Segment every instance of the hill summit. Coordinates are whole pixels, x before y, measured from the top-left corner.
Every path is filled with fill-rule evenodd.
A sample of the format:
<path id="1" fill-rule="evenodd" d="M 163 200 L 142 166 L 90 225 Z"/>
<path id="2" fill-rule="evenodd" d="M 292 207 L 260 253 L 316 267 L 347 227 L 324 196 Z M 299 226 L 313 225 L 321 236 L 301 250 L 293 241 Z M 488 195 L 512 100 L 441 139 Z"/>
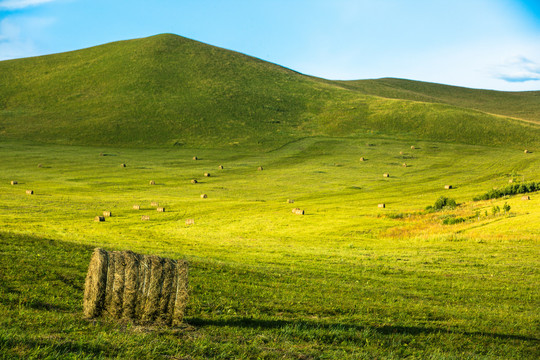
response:
<path id="1" fill-rule="evenodd" d="M 162 34 L 146 38 L 116 42 L 66 53 L 0 62 L 0 138 L 83 145 L 223 147 L 238 145 L 270 149 L 307 136 L 349 136 L 369 132 L 392 136 L 474 144 L 538 147 L 540 141 L 540 92 L 512 93 L 469 89 L 395 79 L 351 81 L 333 81 L 307 76 L 283 67 L 232 51 L 212 46 L 171 34 Z"/>

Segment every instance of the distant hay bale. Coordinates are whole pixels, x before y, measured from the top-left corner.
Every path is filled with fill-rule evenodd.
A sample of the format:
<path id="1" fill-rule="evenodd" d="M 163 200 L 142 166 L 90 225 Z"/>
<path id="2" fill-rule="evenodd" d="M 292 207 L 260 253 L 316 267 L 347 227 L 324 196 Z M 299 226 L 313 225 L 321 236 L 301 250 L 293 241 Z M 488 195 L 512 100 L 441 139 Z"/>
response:
<path id="1" fill-rule="evenodd" d="M 194 224 L 194 219 L 186 219 L 185 221 L 186 225 L 190 225 Z"/>
<path id="2" fill-rule="evenodd" d="M 194 155 L 193 160 L 198 160 L 198 158 L 199 157 L 195 156 Z"/>
<path id="3" fill-rule="evenodd" d="M 530 151 L 526 149 L 527 150 L 524 150 L 525 155 L 526 154 L 530 152 Z"/>
<path id="4" fill-rule="evenodd" d="M 147 215 L 142 215 L 141 218 L 141 220 L 146 221 L 150 220 L 150 217 Z"/>
<path id="5" fill-rule="evenodd" d="M 383 177 L 388 178 L 390 177 L 389 173 L 385 173 L 384 172 Z"/>
<path id="6" fill-rule="evenodd" d="M 510 180 L 507 182 L 512 183 L 515 181 L 513 179 L 508 179 Z"/>
<path id="7" fill-rule="evenodd" d="M 151 185 L 155 185 L 155 181 L 153 180 L 152 180 L 148 183 Z"/>
<path id="8" fill-rule="evenodd" d="M 192 184 L 196 184 L 199 182 L 195 179 L 192 179 L 191 182 Z"/>
<path id="9" fill-rule="evenodd" d="M 411 149 L 414 150 L 415 148 L 414 144 L 412 147 L 411 145 Z"/>
<path id="10" fill-rule="evenodd" d="M 26 190 L 26 194 L 29 195 L 33 195 L 34 194 L 33 190 Z"/>
<path id="11" fill-rule="evenodd" d="M 85 318 L 89 319 L 103 316 L 132 321 L 136 323 L 153 323 L 169 325 L 180 325 L 183 319 L 186 305 L 188 301 L 188 263 L 182 260 L 175 260 L 158 257 L 136 254 L 130 251 L 121 251 L 110 252 L 100 249 L 95 249 L 91 258 L 85 283 L 83 302 L 83 311 Z"/>
<path id="12" fill-rule="evenodd" d="M 299 215 L 304 215 L 304 210 L 298 208 L 294 208 L 293 210 L 292 208 L 292 213 Z"/>
<path id="13" fill-rule="evenodd" d="M 133 209 L 136 210 L 140 210 L 140 205 L 133 205 Z"/>
<path id="14" fill-rule="evenodd" d="M 259 171 L 262 171 L 263 169 L 262 165 L 261 167 L 260 165 L 258 168 Z"/>
<path id="15" fill-rule="evenodd" d="M 366 158 L 362 157 L 360 159 L 361 162 L 365 161 L 365 159 Z"/>
<path id="16" fill-rule="evenodd" d="M 104 156 L 104 152 L 103 154 L 102 152 L 98 155 L 103 156 Z"/>
<path id="17" fill-rule="evenodd" d="M 158 207 L 159 205 L 159 203 L 157 202 L 151 202 L 151 206 L 154 207 Z"/>
<path id="18" fill-rule="evenodd" d="M 16 185 L 19 183 L 16 181 L 11 181 L 11 185 Z"/>
<path id="19" fill-rule="evenodd" d="M 287 203 L 294 203 L 294 200 L 292 199 L 287 199 Z"/>
<path id="20" fill-rule="evenodd" d="M 96 216 L 94 219 L 95 222 L 103 222 L 105 221 L 105 217 L 103 216 Z"/>
<path id="21" fill-rule="evenodd" d="M 159 212 L 165 212 L 165 208 L 163 207 L 158 207 L 157 210 Z"/>
<path id="22" fill-rule="evenodd" d="M 379 206 L 377 207 L 381 208 L 385 208 L 385 204 L 383 203 L 381 203 L 377 205 Z"/>
<path id="23" fill-rule="evenodd" d="M 207 194 L 201 194 L 200 197 L 204 199 L 207 198 Z"/>
<path id="24" fill-rule="evenodd" d="M 210 173 L 204 173 L 205 178 L 206 177 L 210 177 L 211 176 Z"/>
<path id="25" fill-rule="evenodd" d="M 38 168 L 42 168 L 44 166 L 42 164 L 38 164 L 37 166 Z"/>
<path id="26" fill-rule="evenodd" d="M 221 165 L 220 164 L 218 168 L 220 169 L 224 169 L 225 168 Z"/>
<path id="27" fill-rule="evenodd" d="M 103 216 L 106 217 L 110 217 L 112 216 L 111 211 L 103 211 Z"/>
<path id="28" fill-rule="evenodd" d="M 526 195 L 524 197 L 523 195 L 521 199 L 524 200 L 530 200 L 530 196 Z"/>
<path id="29" fill-rule="evenodd" d="M 124 163 L 120 165 L 122 166 L 121 167 L 125 168 L 126 166 L 126 164 Z"/>
<path id="30" fill-rule="evenodd" d="M 454 187 L 451 185 L 445 185 L 444 188 L 447 189 L 451 189 Z"/>
<path id="31" fill-rule="evenodd" d="M 407 164 L 405 163 L 402 164 L 403 167 L 407 167 Z"/>
<path id="32" fill-rule="evenodd" d="M 403 155 L 403 151 L 400 151 L 399 154 L 402 155 Z"/>

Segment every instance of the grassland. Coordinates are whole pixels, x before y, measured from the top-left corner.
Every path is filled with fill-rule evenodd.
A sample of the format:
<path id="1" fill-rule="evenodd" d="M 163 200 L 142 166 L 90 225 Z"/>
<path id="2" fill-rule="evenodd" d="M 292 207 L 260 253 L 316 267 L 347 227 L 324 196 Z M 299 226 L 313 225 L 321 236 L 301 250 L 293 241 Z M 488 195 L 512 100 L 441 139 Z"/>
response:
<path id="1" fill-rule="evenodd" d="M 270 151 L 254 151 L 251 146 L 220 149 L 173 147 L 147 148 L 72 146 L 9 141 L 0 143 L 0 354 L 8 358 L 222 358 L 312 358 L 532 359 L 540 355 L 539 270 L 540 211 L 538 192 L 527 202 L 517 196 L 473 203 L 472 198 L 495 187 L 507 186 L 508 181 L 537 181 L 540 177 L 540 154 L 498 146 L 469 145 L 372 134 L 344 137 L 317 136 L 297 140 Z M 91 251 L 96 246 L 189 260 L 191 297 L 184 329 L 146 328 L 100 320 L 89 322 L 82 319 L 82 286 Z M 422 211 L 442 195 L 453 198 L 460 204 L 456 209 L 437 212 Z M 106 209 L 114 215 L 101 224 L 92 220 Z M 492 208 L 509 204 L 511 212 L 492 214 Z M 466 220 L 454 225 L 443 225 L 443 220 L 454 217 Z M 149 204 L 157 200 L 167 211 L 159 214 Z M 293 206 L 306 210 L 304 217 L 291 214 Z M 186 218 L 194 218 L 195 225 L 185 225 Z M 150 215 L 150 221 L 140 221 L 142 214 Z M 141 211 L 132 210 L 133 204 L 141 204 Z M 385 210 L 376 206 L 384 201 Z"/>

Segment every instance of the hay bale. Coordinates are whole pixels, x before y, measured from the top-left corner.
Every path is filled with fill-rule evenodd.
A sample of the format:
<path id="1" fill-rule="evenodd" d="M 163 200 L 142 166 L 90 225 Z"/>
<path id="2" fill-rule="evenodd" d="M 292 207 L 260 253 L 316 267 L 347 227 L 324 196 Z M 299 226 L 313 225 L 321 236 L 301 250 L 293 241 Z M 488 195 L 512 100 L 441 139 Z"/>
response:
<path id="1" fill-rule="evenodd" d="M 158 207 L 157 210 L 159 212 L 165 212 L 165 208 L 163 207 Z"/>
<path id="2" fill-rule="evenodd" d="M 526 154 L 530 152 L 526 149 L 527 150 L 524 150 L 525 155 Z"/>
<path id="3" fill-rule="evenodd" d="M 364 162 L 365 160 L 364 156 L 363 158 L 362 156 L 360 159 L 361 162 Z"/>
<path id="4" fill-rule="evenodd" d="M 196 184 L 199 182 L 195 179 L 192 179 L 191 182 L 192 184 Z"/>
<path id="5" fill-rule="evenodd" d="M 19 183 L 16 181 L 11 181 L 11 185 L 16 185 Z"/>
<path id="6" fill-rule="evenodd" d="M 294 200 L 292 199 L 287 199 L 287 203 L 294 203 Z"/>
<path id="7" fill-rule="evenodd" d="M 452 185 L 445 185 L 444 188 L 447 189 L 452 189 L 453 188 Z"/>
<path id="8" fill-rule="evenodd" d="M 185 222 L 186 225 L 190 225 L 194 224 L 194 219 L 186 219 Z"/>
<path id="9" fill-rule="evenodd" d="M 26 190 L 26 194 L 29 195 L 33 195 L 34 194 L 33 190 Z"/>
<path id="10" fill-rule="evenodd" d="M 85 288 L 83 298 L 83 312 L 85 318 L 93 318 L 99 316 L 102 312 L 104 308 L 106 284 L 107 283 L 108 253 L 102 249 L 96 248 L 93 253 L 90 262 L 85 282 Z"/>
<path id="11" fill-rule="evenodd" d="M 405 163 L 402 164 L 403 167 L 407 167 L 407 164 Z"/>
<path id="12" fill-rule="evenodd" d="M 210 173 L 204 173 L 205 178 L 206 177 L 210 177 L 211 176 Z"/>
<path id="13" fill-rule="evenodd" d="M 110 217 L 112 216 L 111 211 L 103 211 L 103 216 L 106 217 Z"/>
<path id="14" fill-rule="evenodd" d="M 508 179 L 510 180 L 507 182 L 512 183 L 515 181 L 513 179 Z"/>
<path id="15" fill-rule="evenodd" d="M 157 202 L 151 202 L 151 206 L 154 207 L 158 207 L 159 205 L 159 203 Z"/>
<path id="16" fill-rule="evenodd" d="M 193 160 L 198 160 L 198 158 L 199 157 L 195 156 L 194 155 Z"/>
<path id="17" fill-rule="evenodd" d="M 126 166 L 126 164 L 124 163 L 120 165 L 122 166 L 121 167 L 125 168 Z"/>
<path id="18" fill-rule="evenodd" d="M 141 218 L 141 220 L 146 221 L 150 220 L 150 217 L 147 215 L 142 215 Z"/>
<path id="19" fill-rule="evenodd" d="M 207 194 L 201 194 L 200 197 L 204 199 L 207 198 Z"/>
<path id="20" fill-rule="evenodd" d="M 263 169 L 262 165 L 261 167 L 260 165 L 258 168 L 258 171 L 262 171 Z"/>
<path id="21" fill-rule="evenodd" d="M 223 169 L 225 168 L 221 165 L 220 164 L 218 168 L 222 170 Z"/>
<path id="22" fill-rule="evenodd" d="M 42 164 L 38 164 L 37 166 L 38 168 L 42 168 L 44 166 Z"/>
<path id="23" fill-rule="evenodd" d="M 152 180 L 148 183 L 151 185 L 155 185 L 155 181 L 153 180 Z"/>
<path id="24" fill-rule="evenodd" d="M 402 155 L 403 155 L 403 151 L 400 151 L 399 154 Z"/>
<path id="25" fill-rule="evenodd" d="M 294 208 L 293 210 L 292 208 L 292 213 L 299 215 L 304 215 L 304 210 L 298 208 Z"/>
<path id="26" fill-rule="evenodd" d="M 521 199 L 524 200 L 530 200 L 530 196 L 526 195 L 524 197 L 523 195 Z"/>
<path id="27" fill-rule="evenodd" d="M 188 264 L 181 260 L 177 261 L 156 256 L 148 256 L 136 254 L 130 251 L 114 252 L 108 252 L 101 249 L 95 249 L 90 262 L 86 279 L 83 303 L 83 311 L 86 318 L 92 318 L 103 316 L 145 323 L 157 323 L 169 325 L 179 325 L 182 321 L 188 299 Z"/>
<path id="28" fill-rule="evenodd" d="M 136 210 L 140 210 L 140 205 L 133 205 L 133 209 Z"/>
<path id="29" fill-rule="evenodd" d="M 383 203 L 381 203 L 377 205 L 379 206 L 377 207 L 381 208 L 385 208 L 385 204 Z"/>
<path id="30" fill-rule="evenodd" d="M 411 149 L 414 150 L 415 148 L 414 144 L 412 147 L 411 145 Z"/>
<path id="31" fill-rule="evenodd" d="M 95 222 L 103 222 L 105 221 L 105 217 L 103 216 L 96 216 L 94 219 Z"/>
<path id="32" fill-rule="evenodd" d="M 385 173 L 384 172 L 383 177 L 388 178 L 390 177 L 389 173 Z"/>
<path id="33" fill-rule="evenodd" d="M 102 152 L 98 155 L 103 156 L 104 156 L 104 152 L 103 154 Z"/>

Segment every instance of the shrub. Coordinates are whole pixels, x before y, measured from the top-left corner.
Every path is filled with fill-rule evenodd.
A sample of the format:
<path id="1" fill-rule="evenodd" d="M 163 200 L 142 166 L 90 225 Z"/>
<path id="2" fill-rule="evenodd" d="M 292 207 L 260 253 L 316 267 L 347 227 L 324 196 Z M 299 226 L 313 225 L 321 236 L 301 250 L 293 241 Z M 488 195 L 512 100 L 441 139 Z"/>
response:
<path id="1" fill-rule="evenodd" d="M 540 191 L 540 182 L 531 182 L 529 183 L 512 184 L 500 189 L 493 189 L 482 195 L 473 198 L 474 201 L 494 199 L 503 197 L 508 195 L 512 195 L 526 193 L 531 192 Z"/>

